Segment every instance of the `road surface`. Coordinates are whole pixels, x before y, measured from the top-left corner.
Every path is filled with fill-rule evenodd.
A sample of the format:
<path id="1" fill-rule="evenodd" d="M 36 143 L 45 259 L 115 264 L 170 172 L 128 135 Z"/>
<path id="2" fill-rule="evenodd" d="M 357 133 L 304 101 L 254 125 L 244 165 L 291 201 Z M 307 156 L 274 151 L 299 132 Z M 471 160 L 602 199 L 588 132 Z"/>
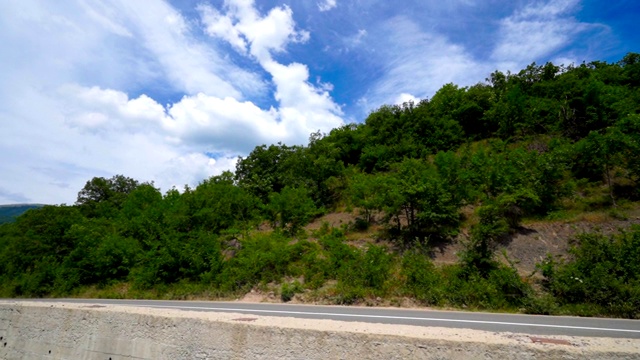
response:
<path id="1" fill-rule="evenodd" d="M 524 333 L 534 335 L 556 335 L 627 338 L 640 339 L 640 320 L 568 317 L 562 316 L 547 316 L 450 311 L 439 311 L 415 309 L 383 308 L 343 306 L 330 306 L 229 302 L 181 301 L 127 300 L 82 299 L 47 299 L 31 300 L 27 301 L 59 302 L 92 305 L 113 305 L 194 311 L 228 312 L 267 316 L 290 317 L 309 319 L 328 319 L 342 321 L 353 321 L 375 323 L 411 325 L 415 326 L 459 328 L 499 332 Z M 6 299 L 1 302 L 11 302 L 24 300 Z"/>

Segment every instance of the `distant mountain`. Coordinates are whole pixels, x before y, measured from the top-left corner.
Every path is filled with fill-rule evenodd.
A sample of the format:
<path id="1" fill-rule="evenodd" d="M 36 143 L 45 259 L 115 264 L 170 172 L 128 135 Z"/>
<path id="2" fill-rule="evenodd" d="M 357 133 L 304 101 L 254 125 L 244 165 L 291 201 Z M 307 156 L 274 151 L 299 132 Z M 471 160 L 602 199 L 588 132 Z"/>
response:
<path id="1" fill-rule="evenodd" d="M 0 224 L 12 222 L 19 216 L 25 212 L 31 209 L 43 207 L 43 204 L 14 204 L 12 205 L 0 205 Z"/>

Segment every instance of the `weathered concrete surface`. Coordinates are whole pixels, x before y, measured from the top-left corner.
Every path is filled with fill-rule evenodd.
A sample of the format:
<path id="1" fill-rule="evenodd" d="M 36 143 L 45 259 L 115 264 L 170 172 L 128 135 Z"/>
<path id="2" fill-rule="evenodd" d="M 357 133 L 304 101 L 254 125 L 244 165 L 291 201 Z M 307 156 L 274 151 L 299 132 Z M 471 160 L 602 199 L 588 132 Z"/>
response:
<path id="1" fill-rule="evenodd" d="M 640 340 L 563 337 L 557 336 L 541 341 L 522 334 L 499 333 L 454 329 L 401 326 L 320 320 L 306 320 L 237 314 L 137 308 L 118 306 L 92 307 L 68 304 L 22 303 L 5 303 L 0 303 L 0 359 L 99 359 L 103 360 L 142 359 L 382 359 L 640 359 Z"/>

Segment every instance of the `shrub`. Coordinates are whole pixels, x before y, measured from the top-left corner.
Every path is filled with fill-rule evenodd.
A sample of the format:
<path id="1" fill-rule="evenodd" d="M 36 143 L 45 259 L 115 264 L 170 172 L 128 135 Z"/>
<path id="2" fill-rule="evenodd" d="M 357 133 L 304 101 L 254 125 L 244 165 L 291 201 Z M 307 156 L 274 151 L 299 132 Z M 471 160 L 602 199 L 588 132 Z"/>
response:
<path id="1" fill-rule="evenodd" d="M 384 248 L 380 246 L 371 245 L 364 251 L 353 248 L 341 242 L 334 238 L 327 238 L 324 243 L 330 247 L 328 247 L 332 268 L 336 275 L 338 298 L 336 302 L 340 304 L 350 304 L 369 295 L 383 295 L 386 283 L 389 277 L 392 261 L 392 256 L 388 254 Z"/>
<path id="2" fill-rule="evenodd" d="M 330 233 L 320 238 L 319 242 L 326 254 L 329 263 L 327 276 L 336 278 L 339 270 L 342 267 L 352 263 L 358 256 L 358 252 L 350 246 L 344 243 L 345 237 L 343 231 L 333 228 Z"/>
<path id="3" fill-rule="evenodd" d="M 316 289 L 322 286 L 331 272 L 331 265 L 320 245 L 306 240 L 301 240 L 290 246 L 289 245 L 290 261 L 287 270 L 287 275 L 292 276 L 303 276 L 306 288 Z"/>
<path id="4" fill-rule="evenodd" d="M 260 282 L 267 283 L 273 281 L 279 281 L 286 273 L 287 268 L 291 260 L 291 253 L 289 249 L 288 239 L 277 233 L 263 235 L 258 235 L 246 238 L 242 240 L 242 246 L 235 255 L 235 256 L 225 263 L 220 278 L 220 285 L 223 290 L 228 291 L 235 291 L 249 288 Z"/>
<path id="5" fill-rule="evenodd" d="M 523 306 L 524 312 L 528 314 L 541 315 L 552 315 L 558 313 L 558 306 L 555 299 L 552 295 L 548 294 L 537 296 L 531 296 L 525 299 Z"/>
<path id="6" fill-rule="evenodd" d="M 405 290 L 413 297 L 427 305 L 440 305 L 444 296 L 443 291 L 443 278 L 428 257 L 417 250 L 408 252 L 403 256 L 401 273 L 405 281 Z"/>
<path id="7" fill-rule="evenodd" d="M 297 281 L 292 282 L 294 283 L 283 283 L 281 287 L 280 294 L 281 300 L 284 302 L 289 302 L 295 295 L 295 294 L 303 291 L 302 285 Z"/>
<path id="8" fill-rule="evenodd" d="M 474 270 L 463 265 L 450 265 L 442 269 L 443 302 L 449 305 L 485 309 L 518 309 L 525 305 L 532 294 L 531 286 L 523 281 L 514 269 L 503 265 L 499 265 L 485 273 Z"/>
<path id="9" fill-rule="evenodd" d="M 577 244 L 570 251 L 573 258 L 569 261 L 559 261 L 549 257 L 542 263 L 538 265 L 545 278 L 545 287 L 563 305 L 589 304 L 600 308 L 609 315 L 636 318 L 640 316 L 640 262 L 640 228 L 635 227 L 631 232 L 609 237 L 599 234 L 583 234 L 577 237 Z"/>

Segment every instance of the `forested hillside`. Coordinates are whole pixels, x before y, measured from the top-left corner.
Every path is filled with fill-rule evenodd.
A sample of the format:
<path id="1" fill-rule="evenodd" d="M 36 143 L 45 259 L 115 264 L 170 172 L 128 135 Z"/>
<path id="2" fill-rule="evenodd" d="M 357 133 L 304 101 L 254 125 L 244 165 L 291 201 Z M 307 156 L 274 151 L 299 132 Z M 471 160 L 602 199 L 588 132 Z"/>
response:
<path id="1" fill-rule="evenodd" d="M 613 236 L 596 233 L 577 236 L 571 255 L 563 259 L 549 257 L 538 265 L 538 273 L 528 276 L 519 273 L 512 262 L 497 261 L 496 249 L 529 219 L 546 220 L 565 218 L 593 210 L 614 218 L 624 218 L 626 210 L 638 208 L 640 172 L 640 54 L 630 53 L 617 63 L 594 62 L 577 66 L 531 65 L 517 73 L 493 72 L 485 82 L 466 88 L 447 83 L 430 100 L 378 108 L 361 123 L 334 129 L 329 134 L 311 133 L 308 146 L 261 145 L 239 161 L 235 170 L 203 181 L 196 187 L 162 193 L 152 185 L 120 175 L 109 178 L 94 177 L 81 189 L 74 206 L 48 206 L 22 214 L 15 223 L 0 225 L 0 296 L 59 296 L 80 295 L 146 297 L 221 297 L 241 294 L 257 287 L 277 287 L 282 300 L 287 301 L 297 293 L 307 293 L 323 301 L 348 304 L 372 298 L 411 298 L 425 305 L 549 313 L 640 317 L 640 227 Z M 457 264 L 436 267 L 430 257 L 432 246 L 453 241 L 463 228 L 470 234 Z M 338 210 L 356 213 L 358 219 L 337 229 L 326 225 L 314 232 L 304 228 L 313 218 Z M 350 245 L 348 240 L 373 229 L 379 241 L 360 248 Z"/>
<path id="2" fill-rule="evenodd" d="M 44 205 L 36 204 L 19 204 L 15 205 L 0 205 L 0 224 L 12 222 L 20 215 L 27 211 L 27 210 L 41 207 Z"/>

